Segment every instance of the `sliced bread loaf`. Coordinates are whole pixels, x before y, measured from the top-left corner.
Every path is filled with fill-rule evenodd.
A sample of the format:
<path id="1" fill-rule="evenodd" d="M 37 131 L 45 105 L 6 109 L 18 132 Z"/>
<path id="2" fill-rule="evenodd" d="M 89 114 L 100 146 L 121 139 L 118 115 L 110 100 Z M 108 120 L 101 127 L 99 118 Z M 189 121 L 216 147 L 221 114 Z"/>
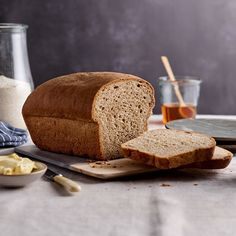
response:
<path id="1" fill-rule="evenodd" d="M 36 88 L 28 98 L 25 103 L 23 109 L 23 116 L 33 141 L 39 148 L 50 151 L 68 154 L 83 155 L 102 160 L 114 159 L 121 156 L 121 144 L 140 135 L 147 130 L 147 121 L 151 114 L 154 106 L 154 90 L 150 83 L 136 76 L 127 74 L 111 72 L 91 72 L 87 73 L 78 73 L 62 76 L 48 81 Z"/>
<path id="2" fill-rule="evenodd" d="M 177 168 L 177 167 L 197 162 L 209 160 L 213 157 L 214 150 L 216 143 L 214 139 L 202 134 L 191 132 L 181 131 L 175 130 L 159 129 L 146 132 L 142 135 L 127 142 L 121 145 L 124 155 L 124 156 L 144 163 L 150 165 L 154 166 L 158 168 L 163 169 Z"/>

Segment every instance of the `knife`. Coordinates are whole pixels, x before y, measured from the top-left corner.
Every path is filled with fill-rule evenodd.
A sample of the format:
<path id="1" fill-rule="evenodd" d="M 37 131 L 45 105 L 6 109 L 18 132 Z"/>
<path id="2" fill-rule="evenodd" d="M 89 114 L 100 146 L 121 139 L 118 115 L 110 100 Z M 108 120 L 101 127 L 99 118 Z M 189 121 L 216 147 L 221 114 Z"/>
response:
<path id="1" fill-rule="evenodd" d="M 51 181 L 53 181 L 59 184 L 65 188 L 67 190 L 71 192 L 79 192 L 81 189 L 81 187 L 74 181 L 70 179 L 65 177 L 61 174 L 55 172 L 48 168 L 45 173 L 44 176 Z"/>

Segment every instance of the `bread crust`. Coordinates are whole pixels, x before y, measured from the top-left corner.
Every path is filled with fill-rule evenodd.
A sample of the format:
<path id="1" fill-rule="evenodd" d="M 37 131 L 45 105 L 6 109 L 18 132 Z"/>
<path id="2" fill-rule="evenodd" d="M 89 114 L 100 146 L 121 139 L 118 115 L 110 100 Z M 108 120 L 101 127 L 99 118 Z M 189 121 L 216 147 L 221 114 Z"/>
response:
<path id="1" fill-rule="evenodd" d="M 154 166 L 160 169 L 170 169 L 185 165 L 190 164 L 194 162 L 198 162 L 203 161 L 210 160 L 214 152 L 214 147 L 209 148 L 200 150 L 200 149 L 190 152 L 179 155 L 174 156 L 170 158 L 166 158 L 160 157 L 162 158 L 156 157 L 158 156 L 147 154 L 149 153 L 140 152 L 137 150 L 130 150 L 123 147 L 122 148 L 125 157 L 138 161 L 151 166 Z"/>
<path id="2" fill-rule="evenodd" d="M 63 153 L 75 155 L 80 155 L 99 159 L 103 159 L 103 157 L 99 143 L 99 127 L 97 123 L 84 121 L 85 120 L 77 120 L 61 119 L 50 117 L 27 117 L 27 126 L 31 135 L 31 137 L 35 144 L 41 149 L 45 150 L 59 153 Z"/>
<path id="3" fill-rule="evenodd" d="M 26 121 L 28 116 L 49 117 L 62 118 L 76 120 L 97 121 L 94 118 L 94 106 L 98 92 L 110 84 L 120 81 L 134 80 L 146 83 L 153 89 L 150 83 L 134 75 L 112 72 L 82 72 L 58 77 L 50 80 L 37 87 L 28 97 L 23 107 L 22 112 L 24 118 Z"/>
<path id="4" fill-rule="evenodd" d="M 212 159 L 201 162 L 198 162 L 183 166 L 180 168 L 190 168 L 207 169 L 222 169 L 227 167 L 230 163 L 234 154 L 227 150 L 216 146 L 215 149 Z"/>

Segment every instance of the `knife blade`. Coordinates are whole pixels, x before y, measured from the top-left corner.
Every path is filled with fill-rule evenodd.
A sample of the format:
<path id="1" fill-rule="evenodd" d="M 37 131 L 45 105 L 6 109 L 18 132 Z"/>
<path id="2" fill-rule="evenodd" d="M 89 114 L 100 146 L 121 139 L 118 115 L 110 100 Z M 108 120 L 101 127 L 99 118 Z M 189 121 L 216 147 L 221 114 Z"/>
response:
<path id="1" fill-rule="evenodd" d="M 71 192 L 79 192 L 81 189 L 80 185 L 74 181 L 66 177 L 65 177 L 61 174 L 57 173 L 52 170 L 48 168 L 44 175 L 45 177 L 51 181 L 53 181 L 64 187 L 67 190 Z"/>

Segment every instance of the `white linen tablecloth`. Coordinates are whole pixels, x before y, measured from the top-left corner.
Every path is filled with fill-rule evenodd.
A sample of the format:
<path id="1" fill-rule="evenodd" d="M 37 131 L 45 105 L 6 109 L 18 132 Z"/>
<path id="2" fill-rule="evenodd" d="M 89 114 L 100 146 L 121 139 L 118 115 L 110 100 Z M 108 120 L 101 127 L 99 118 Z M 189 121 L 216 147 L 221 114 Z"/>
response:
<path id="1" fill-rule="evenodd" d="M 42 179 L 24 188 L 14 189 L 0 188 L 0 236 L 51 236 L 98 235 L 107 236 L 125 235 L 136 236 L 142 235 L 179 236 L 199 236 L 236 235 L 236 162 L 234 158 L 229 167 L 223 170 L 187 170 L 165 171 L 113 180 L 105 181 L 60 169 L 63 174 L 80 183 L 82 190 L 79 194 L 71 195 L 67 193 L 56 184 Z"/>

